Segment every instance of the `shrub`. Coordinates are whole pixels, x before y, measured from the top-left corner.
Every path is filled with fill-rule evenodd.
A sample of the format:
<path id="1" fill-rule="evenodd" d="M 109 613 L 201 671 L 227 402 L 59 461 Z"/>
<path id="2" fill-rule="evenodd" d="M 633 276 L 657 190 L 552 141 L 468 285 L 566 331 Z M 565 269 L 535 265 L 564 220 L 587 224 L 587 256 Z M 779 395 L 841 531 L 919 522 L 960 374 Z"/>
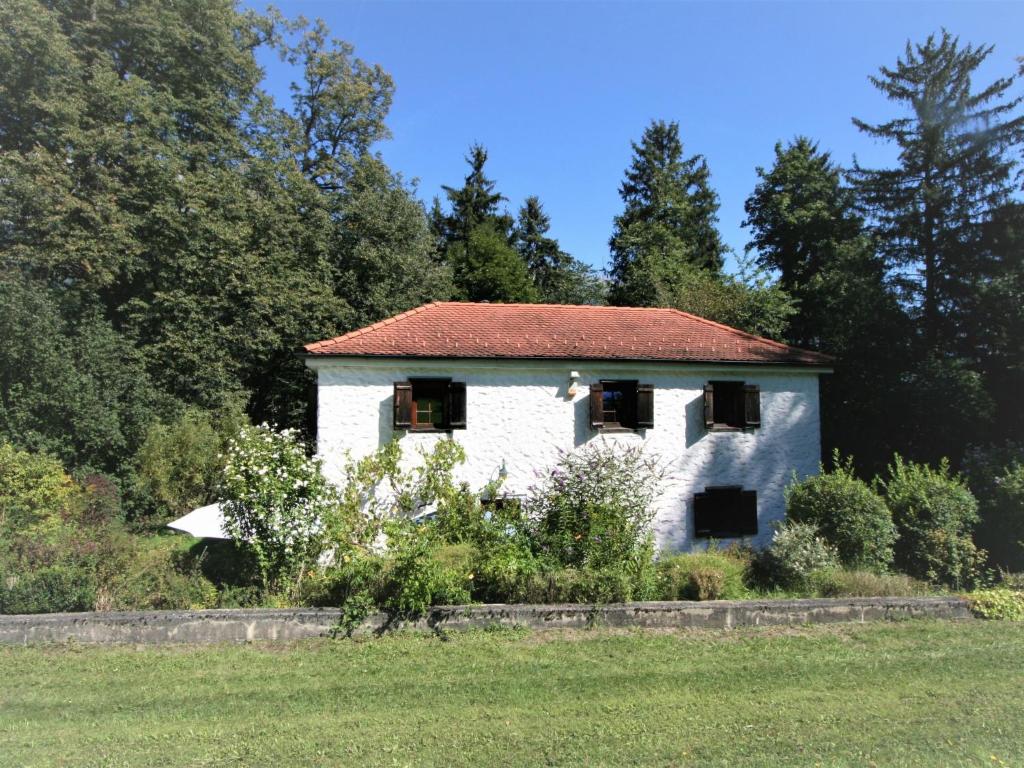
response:
<path id="1" fill-rule="evenodd" d="M 803 589 L 807 587 L 812 573 L 821 569 L 837 568 L 839 564 L 838 553 L 819 533 L 816 527 L 807 523 L 787 521 L 777 526 L 771 545 L 760 553 L 758 560 L 758 569 L 763 577 L 771 584 L 790 589 Z"/>
<path id="2" fill-rule="evenodd" d="M 81 490 L 57 460 L 43 454 L 35 454 L 18 450 L 8 443 L 0 441 L 0 543 L 17 541 L 52 542 L 56 539 L 78 500 Z"/>
<path id="3" fill-rule="evenodd" d="M 193 407 L 187 408 L 171 423 L 153 422 L 136 456 L 135 489 L 137 496 L 148 500 L 151 506 L 148 511 L 163 519 L 179 516 L 205 504 L 215 501 L 223 473 L 227 441 L 238 434 L 246 420 L 238 405 L 230 405 L 215 413 Z"/>
<path id="4" fill-rule="evenodd" d="M 212 608 L 218 604 L 218 593 L 214 584 L 204 577 L 197 563 L 188 561 L 187 552 L 181 551 L 181 541 L 176 537 L 153 537 L 146 547 L 138 546 L 126 569 L 116 578 L 109 580 L 101 591 L 98 608 L 105 610 L 175 610 Z"/>
<path id="5" fill-rule="evenodd" d="M 740 599 L 748 593 L 744 582 L 746 564 L 741 560 L 719 551 L 709 550 L 660 558 L 657 564 L 660 598 L 667 600 L 699 600 Z"/>
<path id="6" fill-rule="evenodd" d="M 650 525 L 654 512 L 653 505 L 661 478 L 655 462 L 644 455 L 641 448 L 598 444 L 563 456 L 556 467 L 529 492 L 528 510 L 534 525 L 534 536 L 544 556 L 563 566 L 592 568 L 599 570 L 633 560 L 641 551 L 650 549 Z"/>
<path id="7" fill-rule="evenodd" d="M 810 592 L 825 597 L 925 596 L 933 593 L 933 589 L 929 584 L 903 574 L 880 574 L 873 571 L 830 568 L 812 572 L 809 579 Z"/>
<path id="8" fill-rule="evenodd" d="M 951 474 L 948 461 L 943 460 L 938 469 L 915 463 L 906 463 L 897 455 L 888 468 L 888 477 L 880 482 L 899 534 L 895 549 L 897 567 L 912 576 L 959 589 L 979 582 L 985 553 L 977 548 L 970 537 L 971 530 L 978 520 L 977 502 L 960 477 Z"/>
<path id="9" fill-rule="evenodd" d="M 381 606 L 396 616 L 405 618 L 423 615 L 431 605 L 471 603 L 470 589 L 474 574 L 468 569 L 468 563 L 453 561 L 451 551 L 443 553 L 431 525 L 418 525 L 402 521 L 397 521 L 387 526 L 389 563 L 386 567 Z"/>
<path id="10" fill-rule="evenodd" d="M 821 474 L 789 485 L 785 492 L 788 520 L 814 525 L 825 539 L 836 548 L 840 559 L 844 565 L 854 568 L 884 571 L 892 564 L 896 532 L 891 513 L 880 495 L 867 484 L 854 476 L 852 458 L 842 461 L 838 452 L 834 454 L 832 471 L 826 471 L 822 465 Z"/>
<path id="11" fill-rule="evenodd" d="M 1024 593 L 1004 588 L 996 588 L 974 592 L 969 596 L 972 611 L 981 618 L 1017 621 L 1024 621 Z"/>
<path id="12" fill-rule="evenodd" d="M 329 531 L 336 522 L 338 511 L 338 497 L 336 491 L 323 476 L 319 459 L 309 457 L 295 430 L 276 431 L 265 424 L 257 427 L 246 427 L 229 443 L 224 475 L 222 510 L 226 526 L 233 540 L 250 549 L 258 562 L 264 588 L 270 591 L 293 589 L 326 549 Z"/>
<path id="13" fill-rule="evenodd" d="M 96 596 L 96 585 L 93 575 L 84 569 L 73 566 L 49 566 L 22 575 L 0 578 L 0 613 L 11 614 L 26 614 L 87 611 L 93 609 Z"/>
<path id="14" fill-rule="evenodd" d="M 1024 569 L 1024 445 L 1009 443 L 1004 445 L 973 449 L 968 452 L 965 462 L 969 487 L 978 500 L 981 520 L 976 536 L 978 543 L 986 547 L 994 564 L 1011 569 Z"/>
<path id="15" fill-rule="evenodd" d="M 537 571 L 527 576 L 520 588 L 524 603 L 594 603 L 601 604 L 649 599 L 653 596 L 653 566 L 648 569 L 641 565 L 640 569 L 625 567 L 597 569 L 555 568 Z"/>

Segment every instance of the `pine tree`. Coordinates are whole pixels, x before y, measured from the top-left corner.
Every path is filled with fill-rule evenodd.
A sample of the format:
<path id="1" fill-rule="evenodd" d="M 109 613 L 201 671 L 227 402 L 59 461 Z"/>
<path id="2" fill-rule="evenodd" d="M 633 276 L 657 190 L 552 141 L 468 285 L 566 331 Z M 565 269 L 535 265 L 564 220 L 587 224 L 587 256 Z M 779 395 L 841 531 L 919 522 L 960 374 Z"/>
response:
<path id="1" fill-rule="evenodd" d="M 507 198 L 495 191 L 496 182 L 487 177 L 484 167 L 489 156 L 482 145 L 472 145 L 465 161 L 471 166 L 461 188 L 442 186 L 450 206 L 450 213 L 444 215 L 439 203 L 435 203 L 430 215 L 432 227 L 442 250 L 444 260 L 452 271 L 455 295 L 462 299 L 473 301 L 518 302 L 535 302 L 538 297 L 525 262 L 513 246 L 513 218 L 506 213 L 499 211 L 499 204 Z"/>
<path id="2" fill-rule="evenodd" d="M 481 224 L 486 224 L 507 235 L 512 227 L 512 218 L 505 213 L 498 212 L 500 203 L 508 198 L 495 191 L 496 182 L 486 176 L 484 169 L 489 154 L 482 145 L 474 144 L 465 159 L 470 166 L 470 171 L 465 178 L 462 188 L 443 186 L 451 209 L 450 214 L 439 221 L 440 233 L 447 244 L 467 240 L 471 231 Z"/>
<path id="3" fill-rule="evenodd" d="M 894 68 L 883 67 L 871 81 L 889 100 L 904 106 L 910 114 L 876 125 L 854 118 L 855 126 L 872 137 L 895 143 L 899 150 L 898 166 L 886 169 L 866 169 L 855 163 L 851 177 L 891 270 L 897 274 L 906 300 L 919 319 L 921 341 L 928 352 L 949 351 L 962 342 L 963 324 L 977 290 L 997 270 L 993 262 L 1000 257 L 984 248 L 984 230 L 994 211 L 1005 205 L 1010 195 L 1014 162 L 1007 151 L 1023 137 L 1024 117 L 1012 115 L 1022 99 L 1006 97 L 1014 78 L 1001 78 L 977 90 L 971 78 L 992 51 L 992 46 L 962 45 L 945 30 L 939 38 L 931 35 L 923 45 L 908 45 Z"/>
<path id="4" fill-rule="evenodd" d="M 726 249 L 717 230 L 718 196 L 710 187 L 708 166 L 702 155 L 684 157 L 677 122 L 654 121 L 645 131 L 639 143 L 632 143 L 633 158 L 618 192 L 625 205 L 623 213 L 616 217 L 610 245 L 612 260 L 611 303 L 623 305 L 651 305 L 664 303 L 672 292 L 677 278 L 686 267 L 697 267 L 719 274 Z"/>
<path id="5" fill-rule="evenodd" d="M 520 209 L 513 235 L 515 247 L 528 269 L 541 301 L 547 303 L 598 304 L 604 301 L 604 284 L 592 269 L 561 249 L 557 240 L 549 237 L 550 219 L 537 196 L 529 196 Z"/>

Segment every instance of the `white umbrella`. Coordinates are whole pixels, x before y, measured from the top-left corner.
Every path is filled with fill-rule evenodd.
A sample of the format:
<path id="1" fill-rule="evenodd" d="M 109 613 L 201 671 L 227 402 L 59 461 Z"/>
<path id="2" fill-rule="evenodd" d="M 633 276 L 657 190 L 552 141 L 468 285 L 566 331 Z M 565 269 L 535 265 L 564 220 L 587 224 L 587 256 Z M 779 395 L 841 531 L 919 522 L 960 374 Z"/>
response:
<path id="1" fill-rule="evenodd" d="M 197 538 L 222 539 L 230 539 L 231 537 L 225 530 L 224 522 L 219 503 L 214 503 L 196 509 L 182 517 L 169 523 L 167 527 L 185 532 Z"/>

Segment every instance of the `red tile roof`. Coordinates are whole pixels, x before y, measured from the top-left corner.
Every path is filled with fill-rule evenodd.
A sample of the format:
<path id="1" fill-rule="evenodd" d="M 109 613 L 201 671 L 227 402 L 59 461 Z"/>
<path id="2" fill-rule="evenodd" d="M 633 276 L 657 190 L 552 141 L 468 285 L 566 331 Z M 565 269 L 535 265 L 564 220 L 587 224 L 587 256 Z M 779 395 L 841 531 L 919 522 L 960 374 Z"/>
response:
<path id="1" fill-rule="evenodd" d="M 305 350 L 309 355 L 441 358 L 489 358 L 630 360 L 788 364 L 828 366 L 833 359 L 819 353 L 798 349 L 673 309 L 559 305 L 439 302 L 424 305 L 338 337 L 305 345 Z"/>

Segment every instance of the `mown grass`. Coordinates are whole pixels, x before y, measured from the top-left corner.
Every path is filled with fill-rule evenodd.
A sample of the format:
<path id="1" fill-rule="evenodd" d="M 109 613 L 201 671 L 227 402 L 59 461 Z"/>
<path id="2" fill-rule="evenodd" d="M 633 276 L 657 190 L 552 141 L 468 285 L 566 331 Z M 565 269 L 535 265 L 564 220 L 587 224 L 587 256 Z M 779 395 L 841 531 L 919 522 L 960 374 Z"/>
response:
<path id="1" fill-rule="evenodd" d="M 229 646 L 198 648 L 7 648 L 0 651 L 0 765 L 204 766 L 219 765 L 332 766 L 453 765 L 961 766 L 1024 765 L 1024 625 L 999 622 L 916 622 L 793 629 L 650 633 L 597 630 L 573 633 L 476 633 L 449 637 L 398 636 L 369 641 L 311 641 L 282 646 Z"/>

